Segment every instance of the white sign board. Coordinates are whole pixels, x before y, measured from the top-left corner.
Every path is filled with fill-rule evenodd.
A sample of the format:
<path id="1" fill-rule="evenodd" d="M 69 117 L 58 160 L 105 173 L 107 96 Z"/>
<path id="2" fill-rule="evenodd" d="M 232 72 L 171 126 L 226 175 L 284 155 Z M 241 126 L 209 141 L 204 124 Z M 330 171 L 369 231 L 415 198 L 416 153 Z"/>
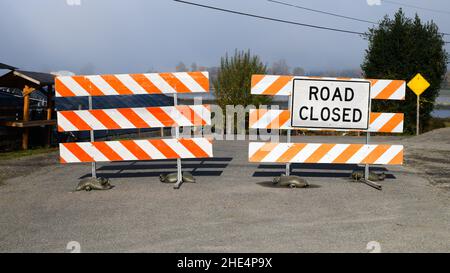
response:
<path id="1" fill-rule="evenodd" d="M 370 81 L 342 80 L 310 79 L 294 79 L 291 100 L 291 126 L 301 128 L 343 129 L 368 130 L 370 111 Z"/>

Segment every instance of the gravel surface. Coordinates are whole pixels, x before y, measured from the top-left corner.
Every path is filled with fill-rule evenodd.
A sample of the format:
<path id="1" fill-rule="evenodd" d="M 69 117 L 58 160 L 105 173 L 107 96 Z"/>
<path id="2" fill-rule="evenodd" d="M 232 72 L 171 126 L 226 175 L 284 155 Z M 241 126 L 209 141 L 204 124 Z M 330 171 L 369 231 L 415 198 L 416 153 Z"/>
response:
<path id="1" fill-rule="evenodd" d="M 99 175 L 110 178 L 115 188 L 107 191 L 73 192 L 80 178 L 89 176 L 90 164 L 57 164 L 57 153 L 44 155 L 1 163 L 9 177 L 0 188 L 0 252 L 68 252 L 66 245 L 71 241 L 80 242 L 82 252 L 367 252 L 367 242 L 376 241 L 380 243 L 382 252 L 450 252 L 450 192 L 431 185 L 429 175 L 414 164 L 420 160 L 448 166 L 445 146 L 434 141 L 448 142 L 448 129 L 432 133 L 434 138 L 423 135 L 424 139 L 389 137 L 373 137 L 373 143 L 406 143 L 407 165 L 373 168 L 387 172 L 389 178 L 382 182 L 383 191 L 378 191 L 361 183 L 349 182 L 348 177 L 354 165 L 294 165 L 294 173 L 307 179 L 313 187 L 302 189 L 274 188 L 269 181 L 284 170 L 284 165 L 250 164 L 247 159 L 247 141 L 214 141 L 215 159 L 200 161 L 182 160 L 185 170 L 193 172 L 197 179 L 196 184 L 184 184 L 180 190 L 173 190 L 172 185 L 160 183 L 158 177 L 160 173 L 174 171 L 175 161 L 98 163 Z M 363 142 L 365 138 L 307 137 L 295 137 L 292 141 L 341 142 Z M 33 166 L 24 172 L 24 164 Z"/>

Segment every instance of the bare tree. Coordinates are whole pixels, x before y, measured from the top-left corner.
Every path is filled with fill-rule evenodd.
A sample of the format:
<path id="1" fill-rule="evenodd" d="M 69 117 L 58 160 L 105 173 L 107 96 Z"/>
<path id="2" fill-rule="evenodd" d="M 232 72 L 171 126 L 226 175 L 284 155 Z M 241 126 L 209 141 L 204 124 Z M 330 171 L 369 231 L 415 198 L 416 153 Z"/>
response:
<path id="1" fill-rule="evenodd" d="M 188 69 L 184 63 L 183 62 L 179 62 L 176 67 L 176 72 L 184 72 L 188 71 Z"/>
<path id="2" fill-rule="evenodd" d="M 273 63 L 271 68 L 270 69 L 270 73 L 276 75 L 289 75 L 290 73 L 290 68 L 287 63 L 285 59 L 280 59 L 280 60 Z"/>

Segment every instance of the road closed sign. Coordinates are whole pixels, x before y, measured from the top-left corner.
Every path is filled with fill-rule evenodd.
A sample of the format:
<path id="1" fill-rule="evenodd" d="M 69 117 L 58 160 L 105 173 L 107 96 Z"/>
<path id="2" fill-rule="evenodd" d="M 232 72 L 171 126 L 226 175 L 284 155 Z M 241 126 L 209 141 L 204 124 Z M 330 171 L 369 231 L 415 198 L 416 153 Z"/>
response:
<path id="1" fill-rule="evenodd" d="M 370 111 L 370 81 L 342 80 L 310 79 L 293 79 L 293 90 L 291 98 L 291 126 L 301 128 L 343 129 L 368 130 Z"/>

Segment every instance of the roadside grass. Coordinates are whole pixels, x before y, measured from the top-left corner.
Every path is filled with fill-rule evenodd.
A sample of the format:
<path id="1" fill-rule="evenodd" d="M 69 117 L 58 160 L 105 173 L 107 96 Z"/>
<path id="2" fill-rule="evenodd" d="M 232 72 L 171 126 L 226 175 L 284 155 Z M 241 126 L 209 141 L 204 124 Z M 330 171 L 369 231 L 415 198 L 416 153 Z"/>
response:
<path id="1" fill-rule="evenodd" d="M 4 152 L 0 153 L 0 161 L 3 160 L 7 160 L 20 158 L 25 157 L 42 154 L 53 152 L 57 151 L 59 149 L 55 147 L 50 147 L 52 148 L 36 148 L 25 150 L 21 150 L 8 152 Z"/>

